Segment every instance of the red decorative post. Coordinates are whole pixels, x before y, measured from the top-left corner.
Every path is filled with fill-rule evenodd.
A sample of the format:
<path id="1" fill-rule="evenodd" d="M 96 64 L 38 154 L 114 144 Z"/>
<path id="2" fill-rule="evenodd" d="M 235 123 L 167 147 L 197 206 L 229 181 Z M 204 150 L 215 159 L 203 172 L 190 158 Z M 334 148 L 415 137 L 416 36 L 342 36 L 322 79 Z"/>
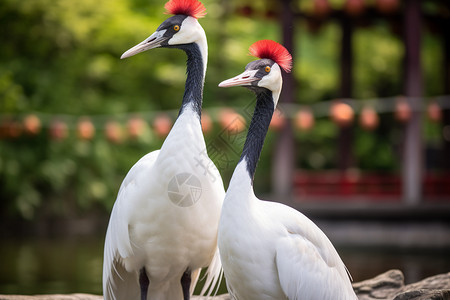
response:
<path id="1" fill-rule="evenodd" d="M 442 166 L 446 171 L 450 171 L 450 114 L 450 108 L 443 109 L 443 124 L 442 131 L 444 150 L 443 148 L 442 162 Z M 443 75 L 444 83 L 443 81 L 445 95 L 450 95 L 450 31 L 443 29 L 443 39 L 444 47 L 443 45 L 444 53 L 444 60 L 443 64 L 444 70 L 443 69 L 444 77 Z M 450 19 L 446 18 L 443 28 L 450 28 Z M 446 3 L 447 9 L 450 9 L 450 3 Z"/>
<path id="2" fill-rule="evenodd" d="M 411 118 L 405 128 L 405 140 L 403 152 L 402 181 L 402 192 L 405 203 L 411 205 L 418 204 L 421 200 L 422 196 L 423 162 L 422 134 L 421 130 L 422 126 L 421 108 L 423 104 L 422 95 L 423 97 L 423 83 L 420 54 L 421 38 L 421 0 L 409 0 L 405 1 L 404 30 L 405 34 L 404 38 L 405 46 L 405 95 L 409 98 L 409 103 L 413 110 Z"/>
<path id="3" fill-rule="evenodd" d="M 340 81 L 340 97 L 345 98 L 352 98 L 353 66 L 353 50 L 352 45 L 353 27 L 352 20 L 348 17 L 344 15 L 341 19 L 341 44 L 340 67 L 341 72 Z M 353 143 L 353 126 L 346 126 L 339 129 L 338 144 L 338 157 L 337 166 L 340 171 L 344 172 L 353 165 L 353 153 L 352 149 Z"/>
<path id="4" fill-rule="evenodd" d="M 272 169 L 272 186 L 274 195 L 288 197 L 291 195 L 293 183 L 293 177 L 295 165 L 293 128 L 290 122 L 285 122 L 281 131 L 280 131 L 274 154 Z M 295 16 L 292 8 L 292 4 L 291 0 L 282 0 L 281 3 L 282 7 L 281 10 L 282 40 L 283 44 L 294 58 L 294 20 Z M 287 74 L 283 74 L 283 88 L 280 100 L 283 103 L 290 103 L 294 102 L 295 92 L 295 81 L 292 73 Z"/>

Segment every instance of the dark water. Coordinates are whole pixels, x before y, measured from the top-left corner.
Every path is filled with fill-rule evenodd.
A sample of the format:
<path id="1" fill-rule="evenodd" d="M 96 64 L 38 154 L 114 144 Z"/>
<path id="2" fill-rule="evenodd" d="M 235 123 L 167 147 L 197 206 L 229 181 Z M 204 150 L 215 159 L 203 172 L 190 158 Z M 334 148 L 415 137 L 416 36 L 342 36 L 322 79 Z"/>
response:
<path id="1" fill-rule="evenodd" d="M 103 242 L 101 239 L 68 239 L 48 240 L 29 239 L 25 240 L 11 240 L 3 241 L 0 250 L 0 293 L 13 294 L 11 293 L 30 294 L 53 293 L 73 293 L 77 292 L 101 294 Z"/>
<path id="2" fill-rule="evenodd" d="M 0 240 L 0 294 L 86 293 L 101 294 L 102 259 L 103 251 L 103 239 L 73 238 L 69 239 L 40 240 L 36 239 L 16 240 Z M 429 276 L 450 271 L 450 254 L 445 250 L 433 250 L 421 251 L 410 249 L 395 250 L 391 249 L 373 249 L 369 248 L 359 249 L 345 247 L 338 250 L 356 282 L 372 277 L 390 269 L 399 269 L 403 271 L 407 283 L 416 281 Z"/>

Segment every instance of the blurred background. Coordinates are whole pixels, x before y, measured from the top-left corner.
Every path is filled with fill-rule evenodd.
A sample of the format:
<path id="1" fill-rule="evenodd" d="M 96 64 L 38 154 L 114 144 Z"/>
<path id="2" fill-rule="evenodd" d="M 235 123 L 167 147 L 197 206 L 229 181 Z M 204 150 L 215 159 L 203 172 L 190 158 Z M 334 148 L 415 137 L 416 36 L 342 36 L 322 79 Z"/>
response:
<path id="1" fill-rule="evenodd" d="M 226 186 L 238 160 L 255 102 L 252 94 L 244 89 L 218 89 L 217 83 L 241 72 L 252 57 L 247 55 L 249 45 L 260 39 L 272 39 L 285 45 L 294 57 L 293 73 L 285 75 L 283 93 L 269 131 L 255 178 L 255 193 L 261 198 L 285 203 L 301 211 L 316 222 L 335 244 L 355 281 L 364 280 L 392 268 L 402 269 L 408 282 L 450 270 L 450 51 L 450 2 L 443 0 L 204 0 L 208 15 L 200 21 L 206 32 L 209 44 L 209 61 L 204 93 L 203 127 L 209 154 L 219 168 Z M 129 169 L 144 154 L 160 147 L 177 116 L 184 88 L 186 56 L 178 50 L 156 49 L 125 60 L 118 59 L 124 51 L 147 38 L 165 18 L 163 0 L 1 0 L 0 10 L 0 293 L 101 293 L 103 241 L 110 212 L 121 182 Z"/>

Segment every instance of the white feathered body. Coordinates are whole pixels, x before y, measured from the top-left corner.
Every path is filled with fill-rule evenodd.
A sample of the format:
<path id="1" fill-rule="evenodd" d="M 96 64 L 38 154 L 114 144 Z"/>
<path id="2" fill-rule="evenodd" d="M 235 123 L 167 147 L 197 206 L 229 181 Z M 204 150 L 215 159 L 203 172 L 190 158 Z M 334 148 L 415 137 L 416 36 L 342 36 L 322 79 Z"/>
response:
<path id="1" fill-rule="evenodd" d="M 357 299 L 353 291 L 347 270 L 332 244 L 323 232 L 311 221 L 301 213 L 283 204 L 258 200 L 254 194 L 250 177 L 246 169 L 245 158 L 238 165 L 233 175 L 225 199 L 219 226 L 218 242 L 222 264 L 227 281 L 228 290 L 235 299 L 242 300 L 256 299 L 261 300 L 301 299 L 336 300 Z"/>
<path id="2" fill-rule="evenodd" d="M 199 268 L 211 265 L 208 271 L 212 280 L 216 279 L 220 272 L 220 261 L 217 248 L 217 227 L 224 195 L 224 188 L 218 171 L 208 157 L 199 119 L 188 105 L 178 118 L 160 150 L 149 153 L 135 164 L 124 179 L 112 212 L 106 236 L 103 274 L 105 299 L 140 299 L 138 275 L 141 268 L 145 267 L 150 281 L 148 299 L 166 299 L 171 300 L 182 299 L 182 292 L 180 280 L 186 270 L 192 271 L 191 294 L 199 275 Z M 201 188 L 194 193 L 201 193 L 200 198 L 191 206 L 180 206 L 171 201 L 168 194 L 169 182 L 177 175 L 184 173 L 190 174 L 200 180 Z M 180 190 L 180 194 L 192 192 L 188 190 Z"/>

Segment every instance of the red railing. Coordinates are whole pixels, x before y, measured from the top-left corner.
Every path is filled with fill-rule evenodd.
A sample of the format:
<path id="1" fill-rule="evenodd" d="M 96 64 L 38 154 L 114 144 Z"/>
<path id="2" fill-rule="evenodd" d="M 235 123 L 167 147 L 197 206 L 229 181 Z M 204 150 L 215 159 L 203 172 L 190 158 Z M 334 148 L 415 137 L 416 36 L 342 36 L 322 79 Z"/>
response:
<path id="1" fill-rule="evenodd" d="M 295 173 L 294 182 L 294 192 L 297 197 L 305 198 L 319 198 L 330 199 L 334 198 L 340 200 L 344 198 L 350 199 L 364 197 L 375 201 L 380 200 L 401 201 L 402 195 L 402 190 L 401 177 L 397 174 L 393 174 L 357 172 L 348 172 L 344 173 L 336 171 L 314 172 L 307 172 L 299 171 Z M 450 173 L 444 174 L 427 173 L 424 177 L 423 182 L 423 194 L 425 199 L 438 199 L 450 202 Z"/>

